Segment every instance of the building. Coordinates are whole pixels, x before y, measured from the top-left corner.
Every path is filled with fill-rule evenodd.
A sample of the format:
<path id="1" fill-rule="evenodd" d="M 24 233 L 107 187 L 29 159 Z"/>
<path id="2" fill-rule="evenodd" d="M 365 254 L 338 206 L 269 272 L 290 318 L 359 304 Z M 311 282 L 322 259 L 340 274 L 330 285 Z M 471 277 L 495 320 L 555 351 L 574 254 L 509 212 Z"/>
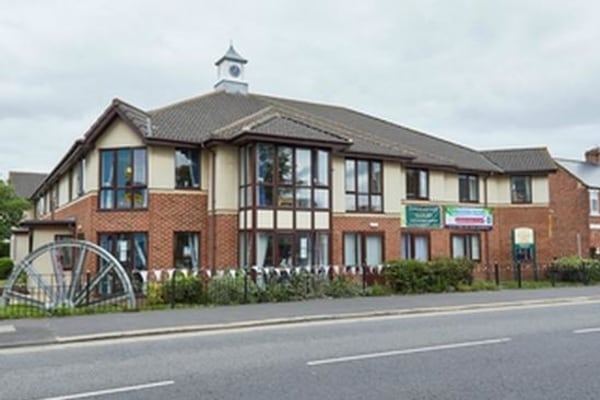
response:
<path id="1" fill-rule="evenodd" d="M 557 232 L 555 249 L 561 249 L 555 256 L 577 255 L 583 257 L 600 257 L 600 200 L 599 196 L 600 190 L 600 148 L 596 147 L 587 151 L 585 155 L 585 161 L 564 159 L 555 159 L 559 170 L 550 180 L 550 185 L 553 201 L 552 207 L 556 215 L 556 228 Z"/>
<path id="2" fill-rule="evenodd" d="M 402 257 L 425 259 L 438 256 L 468 257 L 482 264 L 511 262 L 515 254 L 512 241 L 518 231 L 535 240 L 536 249 L 526 260 L 546 262 L 552 259 L 549 177 L 556 168 L 546 148 L 481 152 L 343 107 L 280 98 L 250 93 L 244 76 L 247 61 L 231 47 L 216 63 L 219 79 L 211 93 L 152 110 L 143 110 L 116 98 L 79 141 L 75 143 L 32 195 L 38 220 L 73 223 L 73 236 L 93 241 L 114 253 L 126 268 L 143 270 L 168 268 L 219 269 L 241 266 L 374 265 Z"/>
<path id="3" fill-rule="evenodd" d="M 26 199 L 30 199 L 38 186 L 43 182 L 47 174 L 43 173 L 9 171 L 9 174 L 7 183 L 13 187 L 17 195 Z M 24 219 L 29 219 L 34 217 L 33 207 L 31 210 L 26 210 L 24 214 Z"/>

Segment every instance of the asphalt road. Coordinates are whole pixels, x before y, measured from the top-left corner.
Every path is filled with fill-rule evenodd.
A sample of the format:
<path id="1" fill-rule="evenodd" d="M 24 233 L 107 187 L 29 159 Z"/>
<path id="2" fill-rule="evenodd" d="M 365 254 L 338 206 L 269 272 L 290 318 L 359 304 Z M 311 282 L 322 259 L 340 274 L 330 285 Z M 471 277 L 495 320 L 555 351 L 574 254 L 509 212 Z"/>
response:
<path id="1" fill-rule="evenodd" d="M 592 330 L 600 327 L 600 301 L 577 304 L 469 311 L 357 320 L 333 321 L 299 325 L 266 327 L 233 331 L 187 334 L 42 347 L 0 350 L 0 400 L 133 399 L 383 399 L 600 399 L 600 330 Z"/>

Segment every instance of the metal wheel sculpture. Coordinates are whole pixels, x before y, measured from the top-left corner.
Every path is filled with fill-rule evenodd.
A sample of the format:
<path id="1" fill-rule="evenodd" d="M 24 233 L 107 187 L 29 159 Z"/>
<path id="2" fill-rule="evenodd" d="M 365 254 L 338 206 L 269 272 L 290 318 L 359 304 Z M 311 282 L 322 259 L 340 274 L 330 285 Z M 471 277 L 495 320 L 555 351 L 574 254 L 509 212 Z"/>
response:
<path id="1" fill-rule="evenodd" d="M 135 307 L 136 300 L 132 284 L 124 268 L 113 255 L 101 247 L 91 242 L 76 240 L 62 240 L 43 245 L 31 253 L 15 266 L 5 286 L 0 304 L 4 306 L 19 304 L 34 306 L 47 310 L 51 310 L 61 307 L 86 307 L 117 304 L 125 304 L 131 308 Z"/>

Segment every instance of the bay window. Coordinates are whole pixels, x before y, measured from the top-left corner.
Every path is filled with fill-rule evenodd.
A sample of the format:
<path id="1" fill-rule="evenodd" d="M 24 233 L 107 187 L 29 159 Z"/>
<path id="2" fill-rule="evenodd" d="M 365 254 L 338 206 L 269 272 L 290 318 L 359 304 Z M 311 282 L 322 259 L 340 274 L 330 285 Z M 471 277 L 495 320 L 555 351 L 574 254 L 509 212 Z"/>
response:
<path id="1" fill-rule="evenodd" d="M 256 261 L 255 265 L 262 267 L 280 267 L 289 268 L 299 266 L 329 265 L 329 236 L 328 232 L 322 231 L 307 231 L 281 232 L 269 231 L 267 232 L 257 232 L 256 237 L 255 251 L 256 257 Z M 240 263 L 245 266 L 250 258 L 250 234 L 242 232 L 240 235 Z"/>

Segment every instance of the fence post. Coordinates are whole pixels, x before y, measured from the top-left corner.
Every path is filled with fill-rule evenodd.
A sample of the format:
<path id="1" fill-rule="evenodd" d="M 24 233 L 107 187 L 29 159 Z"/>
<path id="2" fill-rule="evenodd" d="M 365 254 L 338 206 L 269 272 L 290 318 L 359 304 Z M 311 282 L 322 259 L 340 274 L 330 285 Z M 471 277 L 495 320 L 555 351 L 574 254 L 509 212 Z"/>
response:
<path id="1" fill-rule="evenodd" d="M 246 265 L 243 269 L 244 273 L 244 296 L 243 301 L 244 303 L 248 303 L 248 269 Z"/>
<path id="2" fill-rule="evenodd" d="M 521 263 L 517 263 L 516 267 L 517 269 L 518 289 L 522 288 L 522 274 Z"/>
<path id="3" fill-rule="evenodd" d="M 90 281 L 90 273 L 88 270 L 86 273 L 86 284 L 85 293 L 86 303 L 86 307 L 89 307 L 90 297 L 89 287 Z"/>
<path id="4" fill-rule="evenodd" d="M 494 265 L 494 274 L 496 286 L 500 286 L 500 275 L 499 266 L 497 262 Z"/>
<path id="5" fill-rule="evenodd" d="M 176 281 L 176 271 L 173 271 L 172 277 L 171 280 L 171 288 L 170 305 L 172 309 L 175 308 L 175 301 Z"/>
<path id="6" fill-rule="evenodd" d="M 362 269 L 362 284 L 363 296 L 366 292 L 366 265 L 363 264 Z"/>
<path id="7" fill-rule="evenodd" d="M 538 269 L 538 265 L 537 262 L 534 262 L 533 267 L 534 281 L 537 282 L 539 281 Z"/>

